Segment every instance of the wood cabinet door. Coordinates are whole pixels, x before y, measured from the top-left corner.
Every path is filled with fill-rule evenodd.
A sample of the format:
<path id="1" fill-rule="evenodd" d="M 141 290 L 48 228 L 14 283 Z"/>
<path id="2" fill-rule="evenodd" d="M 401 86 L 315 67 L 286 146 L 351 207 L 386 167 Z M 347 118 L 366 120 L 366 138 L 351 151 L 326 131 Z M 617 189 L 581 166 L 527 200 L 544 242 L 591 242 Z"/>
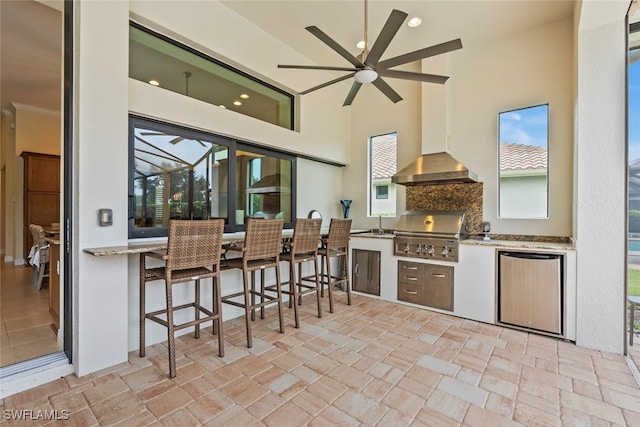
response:
<path id="1" fill-rule="evenodd" d="M 25 186 L 25 191 L 59 192 L 60 184 L 60 162 L 58 157 L 52 156 L 44 156 L 30 155 L 25 162 L 25 171 L 26 179 Z"/>
<path id="2" fill-rule="evenodd" d="M 60 198 L 59 194 L 60 184 L 60 160 L 59 156 L 38 153 L 24 152 L 20 155 L 24 159 L 23 190 L 24 203 L 23 208 L 23 251 L 26 260 L 33 242 L 29 228 L 29 224 L 36 224 L 47 227 L 54 223 L 60 223 Z"/>

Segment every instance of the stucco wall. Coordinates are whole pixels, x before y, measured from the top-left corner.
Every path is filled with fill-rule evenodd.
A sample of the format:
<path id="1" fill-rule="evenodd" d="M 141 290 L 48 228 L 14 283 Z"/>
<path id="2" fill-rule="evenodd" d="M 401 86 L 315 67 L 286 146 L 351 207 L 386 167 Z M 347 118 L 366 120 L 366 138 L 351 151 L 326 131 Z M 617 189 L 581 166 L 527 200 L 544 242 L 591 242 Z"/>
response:
<path id="1" fill-rule="evenodd" d="M 577 149 L 576 168 L 577 183 L 576 212 L 577 282 L 577 344 L 586 347 L 621 353 L 624 347 L 625 319 L 625 247 L 626 243 L 625 212 L 626 151 L 625 114 L 626 30 L 624 20 L 626 10 L 624 2 L 609 2 L 609 8 L 601 9 L 601 2 L 583 2 L 577 47 L 578 77 L 576 108 Z"/>
<path id="2" fill-rule="evenodd" d="M 277 69 L 272 51 L 286 52 L 283 61 L 295 63 L 301 61 L 301 56 L 266 34 L 251 26 L 216 2 L 192 2 L 187 9 L 178 2 L 80 2 L 75 7 L 77 32 L 75 36 L 77 53 L 74 158 L 76 169 L 74 196 L 75 247 L 76 269 L 73 274 L 74 298 L 74 361 L 76 371 L 81 375 L 125 361 L 128 351 L 137 348 L 137 306 L 138 292 L 137 257 L 116 256 L 96 258 L 82 252 L 82 248 L 127 245 L 128 116 L 129 112 L 260 143 L 341 163 L 349 162 L 349 115 L 347 111 L 328 107 L 333 98 L 324 96 L 309 96 L 300 100 L 303 106 L 299 131 L 290 131 L 195 100 L 184 97 L 128 78 L 128 28 L 130 12 L 141 22 L 193 46 L 203 45 L 207 53 L 233 56 L 234 61 L 267 77 L 274 77 Z M 320 209 L 326 221 L 340 213 L 336 196 L 342 189 L 342 168 L 301 159 L 298 165 L 298 216 L 305 216 L 310 209 Z M 99 227 L 97 223 L 98 208 L 113 208 L 113 227 Z M 166 340 L 166 331 L 151 331 L 146 344 Z M 150 304 L 157 304 L 163 293 L 152 293 Z M 225 308 L 225 319 L 238 314 Z M 213 26 L 210 16 L 216 16 Z"/>
<path id="3" fill-rule="evenodd" d="M 451 151 L 456 158 L 478 174 L 484 185 L 484 220 L 492 223 L 492 232 L 500 234 L 571 236 L 572 215 L 573 125 L 572 85 L 573 79 L 572 69 L 573 23 L 571 18 L 566 18 L 527 30 L 491 44 L 462 50 L 451 58 L 451 115 L 450 119 Z M 498 114 L 504 111 L 536 105 L 549 103 L 549 218 L 544 220 L 527 220 L 498 218 Z"/>
<path id="4" fill-rule="evenodd" d="M 75 267 L 73 274 L 74 298 L 74 362 L 80 375 L 123 362 L 134 344 L 127 341 L 137 333 L 128 320 L 137 297 L 135 265 L 125 257 L 94 258 L 81 252 L 82 248 L 127 244 L 127 118 L 128 110 L 197 127 L 350 164 L 343 169 L 320 164 L 300 162 L 298 214 L 319 207 L 326 219 L 340 215 L 338 198 L 352 198 L 355 227 L 377 227 L 377 218 L 366 218 L 366 143 L 368 136 L 398 131 L 398 165 L 405 165 L 419 154 L 422 148 L 422 112 L 429 100 L 421 98 L 421 85 L 415 82 L 393 81 L 394 88 L 406 99 L 395 106 L 372 87 L 362 89 L 351 109 L 339 107 L 349 87 L 340 84 L 304 98 L 300 133 L 274 128 L 251 119 L 232 116 L 216 108 L 128 79 L 127 56 L 129 8 L 137 14 L 278 81 L 273 49 L 288 53 L 280 61 L 296 63 L 300 56 L 215 2 L 193 2 L 188 9 L 175 2 L 81 2 L 76 4 L 76 62 L 74 163 L 76 167 L 74 195 Z M 447 130 L 453 155 L 479 173 L 484 183 L 485 214 L 497 233 L 567 235 L 571 229 L 573 112 L 571 88 L 573 84 L 572 20 L 566 19 L 527 31 L 510 39 L 453 53 L 447 69 L 452 78 L 446 96 Z M 578 344 L 619 352 L 623 341 L 623 287 L 613 289 L 623 280 L 624 252 L 610 237 L 619 234 L 623 240 L 624 159 L 620 121 L 624 119 L 623 98 L 623 51 L 614 48 L 624 43 L 624 27 L 618 20 L 611 25 L 579 33 L 579 73 L 578 156 L 577 235 L 579 243 L 578 280 Z M 497 114 L 502 110 L 543 103 L 550 103 L 550 178 L 553 189 L 550 219 L 542 225 L 538 222 L 497 220 L 491 213 L 497 209 Z M 114 226 L 98 227 L 95 212 L 104 206 L 114 209 Z M 289 84 L 300 90 L 310 86 L 304 77 L 290 77 Z M 398 212 L 405 208 L 402 188 L 398 196 Z M 611 141 L 611 148 L 602 156 L 602 141 Z M 603 213 L 614 220 L 602 228 Z M 605 178 L 595 170 L 615 171 Z M 612 74 L 611 83 L 600 77 Z M 607 205 L 605 213 L 595 209 Z"/>

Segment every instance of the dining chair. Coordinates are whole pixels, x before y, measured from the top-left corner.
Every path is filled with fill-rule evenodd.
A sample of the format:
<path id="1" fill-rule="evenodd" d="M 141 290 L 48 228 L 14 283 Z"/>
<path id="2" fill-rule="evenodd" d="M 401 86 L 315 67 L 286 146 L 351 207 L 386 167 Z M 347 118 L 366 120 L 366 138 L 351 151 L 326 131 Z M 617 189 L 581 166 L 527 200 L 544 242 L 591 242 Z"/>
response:
<path id="1" fill-rule="evenodd" d="M 252 347 L 251 321 L 255 320 L 255 309 L 260 308 L 260 317 L 264 319 L 264 307 L 273 304 L 277 304 L 279 320 L 279 332 L 284 333 L 282 306 L 282 296 L 280 272 L 280 253 L 282 246 L 283 219 L 269 219 L 247 218 L 246 229 L 244 243 L 240 246 L 230 246 L 226 248 L 230 251 L 241 251 L 241 257 L 228 259 L 224 262 L 223 269 L 238 269 L 242 270 L 243 291 L 227 294 L 222 297 L 222 302 L 238 307 L 244 308 L 245 314 L 246 336 L 248 349 Z M 275 269 L 275 296 L 265 292 L 265 271 L 271 268 Z M 255 271 L 260 271 L 260 289 L 256 289 Z"/>
<path id="2" fill-rule="evenodd" d="M 321 306 L 320 287 L 318 267 L 318 248 L 320 241 L 320 236 L 322 219 L 309 219 L 297 218 L 294 223 L 294 231 L 292 240 L 284 244 L 285 250 L 279 258 L 289 264 L 289 280 L 282 282 L 282 293 L 289 296 L 289 308 L 293 307 L 294 315 L 295 327 L 299 329 L 299 324 L 298 305 L 301 305 L 303 296 L 312 293 L 316 293 L 318 317 L 322 318 Z M 303 263 L 313 262 L 314 276 L 308 276 L 315 278 L 306 282 L 301 281 Z M 273 286 L 269 286 L 265 288 L 271 291 L 275 290 Z M 298 268 L 298 273 L 296 277 L 296 264 Z"/>
<path id="3" fill-rule="evenodd" d="M 347 303 L 351 306 L 351 292 L 349 268 L 349 247 L 350 232 L 352 219 L 344 219 L 332 218 L 330 222 L 328 235 L 321 240 L 322 244 L 318 251 L 321 261 L 321 273 L 320 277 L 321 285 L 321 295 L 323 295 L 324 287 L 327 287 L 329 303 L 329 311 L 333 314 L 333 305 L 332 288 L 335 286 L 340 286 L 344 284 L 347 292 Z M 336 268 L 340 270 L 332 272 L 331 259 L 333 258 L 344 263 L 337 262 Z M 304 278 L 309 280 L 309 277 Z"/>
<path id="4" fill-rule="evenodd" d="M 140 357 L 145 356 L 145 320 L 149 319 L 167 328 L 169 360 L 169 378 L 176 377 L 175 344 L 175 332 L 188 327 L 195 327 L 194 335 L 197 340 L 200 336 L 200 324 L 212 321 L 212 332 L 218 336 L 218 355 L 224 357 L 223 325 L 222 318 L 220 284 L 220 263 L 224 226 L 224 219 L 213 220 L 173 220 L 169 221 L 167 252 L 145 252 L 140 255 Z M 147 282 L 163 280 L 165 284 L 166 304 L 164 309 L 146 313 L 145 290 Z M 173 300 L 173 289 L 175 284 L 195 282 L 195 301 L 175 306 Z M 210 310 L 200 302 L 201 284 L 202 279 L 211 279 L 212 287 L 212 306 Z M 194 308 L 194 319 L 177 325 L 174 321 L 174 315 L 176 311 Z M 147 265 L 148 258 L 164 261 L 164 266 L 154 267 Z"/>
<path id="5" fill-rule="evenodd" d="M 33 244 L 28 257 L 33 269 L 30 280 L 32 287 L 39 291 L 42 286 L 43 279 L 49 277 L 49 272 L 50 268 L 49 263 L 49 250 L 50 246 L 45 239 L 45 233 L 42 226 L 34 224 L 30 224 L 29 227 L 33 240 Z"/>

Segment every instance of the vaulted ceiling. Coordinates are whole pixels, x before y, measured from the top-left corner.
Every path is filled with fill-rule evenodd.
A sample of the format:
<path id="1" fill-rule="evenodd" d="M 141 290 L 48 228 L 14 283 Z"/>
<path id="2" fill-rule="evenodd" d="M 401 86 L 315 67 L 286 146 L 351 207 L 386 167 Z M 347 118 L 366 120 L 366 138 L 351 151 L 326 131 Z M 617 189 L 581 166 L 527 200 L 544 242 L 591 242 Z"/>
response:
<path id="1" fill-rule="evenodd" d="M 368 25 L 370 41 L 374 40 L 394 7 L 422 20 L 422 25 L 415 28 L 402 26 L 382 59 L 460 37 L 464 47 L 478 46 L 545 23 L 571 15 L 574 11 L 575 1 L 561 0 L 464 0 L 454 1 L 416 0 L 408 1 L 370 0 L 368 6 Z M 15 102 L 59 111 L 60 101 L 62 21 L 60 1 L 23 1 L 0 1 L 1 77 L 0 84 L 1 106 L 5 107 L 8 102 Z M 336 41 L 357 56 L 358 50 L 355 45 L 364 35 L 364 0 L 343 0 L 339 1 L 315 0 L 280 1 L 276 0 L 221 0 L 225 5 L 255 25 L 259 26 L 306 56 L 311 63 L 342 66 L 347 65 L 343 59 L 303 28 L 310 25 L 316 25 Z M 293 72 L 313 73 L 313 71 L 289 70 Z"/>

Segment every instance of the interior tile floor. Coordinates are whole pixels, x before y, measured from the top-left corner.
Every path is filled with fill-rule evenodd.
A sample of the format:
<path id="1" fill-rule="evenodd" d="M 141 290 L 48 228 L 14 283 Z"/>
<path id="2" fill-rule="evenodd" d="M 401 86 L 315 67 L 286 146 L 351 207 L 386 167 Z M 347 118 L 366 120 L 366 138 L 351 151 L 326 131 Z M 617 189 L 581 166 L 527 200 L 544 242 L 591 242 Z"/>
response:
<path id="1" fill-rule="evenodd" d="M 169 380 L 166 343 L 147 346 L 147 356 L 141 359 L 134 350 L 126 362 L 101 372 L 78 378 L 74 374 L 1 400 L 0 414 L 10 410 L 56 410 L 58 415 L 68 413 L 70 426 L 122 425 L 299 426 L 375 425 L 380 426 L 515 426 L 519 425 L 570 426 L 640 426 L 640 388 L 623 356 L 584 349 L 563 341 L 355 295 L 352 307 L 346 305 L 344 292 L 337 292 L 335 312 L 317 319 L 313 299 L 303 301 L 300 330 L 292 326 L 292 310 L 285 309 L 285 334 L 277 333 L 277 313 L 268 309 L 266 318 L 254 321 L 254 347 L 246 348 L 243 318 L 225 321 L 226 355 L 218 358 L 216 340 L 208 327 L 198 341 L 188 334 L 177 339 L 177 377 Z"/>
<path id="2" fill-rule="evenodd" d="M 15 266 L 10 263 L 0 263 L 0 367 L 9 365 L 59 351 L 61 347 L 57 344 L 56 335 L 51 327 L 52 318 L 49 312 L 49 294 L 45 279 L 41 290 L 36 290 L 30 285 L 31 267 L 25 266 Z"/>

